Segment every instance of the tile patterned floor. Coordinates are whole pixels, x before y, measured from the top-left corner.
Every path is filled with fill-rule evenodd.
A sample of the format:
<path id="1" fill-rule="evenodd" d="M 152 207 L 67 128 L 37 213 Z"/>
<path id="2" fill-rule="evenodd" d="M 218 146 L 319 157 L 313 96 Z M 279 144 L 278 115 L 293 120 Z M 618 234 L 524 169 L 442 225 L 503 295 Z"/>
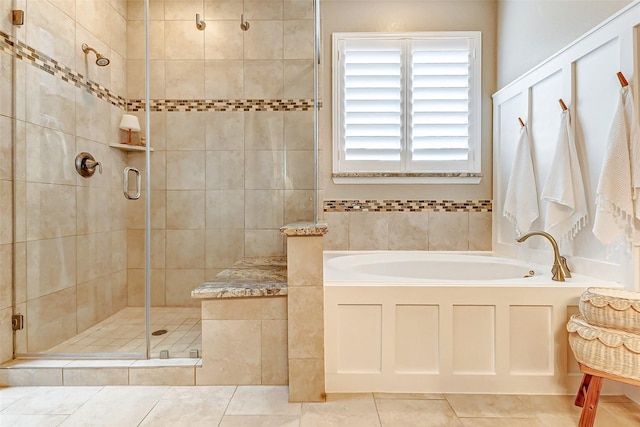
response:
<path id="1" fill-rule="evenodd" d="M 288 403 L 288 387 L 274 386 L 193 386 L 189 387 L 169 386 L 142 386 L 68 387 L 18 387 L 0 388 L 0 426 L 190 426 L 245 427 L 328 427 L 333 426 L 356 427 L 451 427 L 576 427 L 581 410 L 573 406 L 573 396 L 394 394 L 371 394 L 330 395 L 326 403 Z M 623 397 L 602 396 L 594 426 L 601 427 L 627 427 L 640 426 L 640 406 Z"/>
<path id="2" fill-rule="evenodd" d="M 72 354 L 107 353 L 145 353 L 145 320 L 143 307 L 129 307 L 122 310 L 101 322 L 43 353 Z M 151 331 L 168 330 L 166 334 L 151 337 L 151 358 L 158 358 L 161 350 L 168 350 L 170 358 L 179 358 L 190 357 L 190 350 L 195 349 L 201 351 L 201 315 L 200 308 L 188 308 L 154 307 L 151 311 Z"/>

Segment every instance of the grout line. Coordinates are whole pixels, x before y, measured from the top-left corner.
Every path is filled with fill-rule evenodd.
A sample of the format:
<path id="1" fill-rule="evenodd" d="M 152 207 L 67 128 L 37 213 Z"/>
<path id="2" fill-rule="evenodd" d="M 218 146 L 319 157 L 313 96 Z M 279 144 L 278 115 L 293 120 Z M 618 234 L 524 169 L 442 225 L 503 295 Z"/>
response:
<path id="1" fill-rule="evenodd" d="M 220 426 L 224 419 L 227 415 L 227 411 L 229 407 L 231 402 L 235 396 L 236 393 L 238 389 L 238 386 L 235 386 L 234 390 L 228 402 L 224 409 L 223 414 L 221 418 L 219 424 L 218 422 L 218 427 Z"/>
<path id="2" fill-rule="evenodd" d="M 374 393 L 371 393 L 371 396 L 373 400 L 376 411 L 376 414 L 378 418 L 379 425 L 382 426 L 382 422 L 378 406 L 378 403 L 374 396 Z"/>

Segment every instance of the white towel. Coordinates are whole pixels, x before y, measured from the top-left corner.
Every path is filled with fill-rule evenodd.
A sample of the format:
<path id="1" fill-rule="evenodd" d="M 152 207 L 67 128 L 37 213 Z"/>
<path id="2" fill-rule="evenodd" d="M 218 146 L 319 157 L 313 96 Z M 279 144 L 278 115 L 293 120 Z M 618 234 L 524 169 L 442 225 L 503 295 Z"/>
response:
<path id="1" fill-rule="evenodd" d="M 633 94 L 632 85 L 626 87 L 621 89 L 624 96 L 624 101 L 625 119 L 627 124 L 629 135 L 629 147 L 631 159 L 630 162 L 634 204 L 635 217 L 640 220 L 640 124 L 637 118 L 633 101 Z"/>
<path id="2" fill-rule="evenodd" d="M 514 225 L 517 237 L 529 231 L 533 222 L 539 217 L 539 207 L 534 168 L 531 152 L 531 147 L 530 140 L 526 126 L 522 126 L 510 176 L 506 192 L 503 213 Z"/>
<path id="3" fill-rule="evenodd" d="M 601 170 L 596 195 L 596 211 L 594 220 L 593 233 L 603 245 L 610 245 L 622 237 L 629 243 L 632 236 L 634 211 L 631 154 L 630 138 L 633 115 L 632 98 L 627 86 L 620 90 L 617 108 L 610 127 L 604 161 Z"/>
<path id="4" fill-rule="evenodd" d="M 586 223 L 588 214 L 583 181 L 576 148 L 569 122 L 569 110 L 564 110 L 561 116 L 561 122 L 556 149 L 550 172 L 545 183 L 542 193 L 542 198 L 548 201 L 545 218 L 545 231 L 555 236 L 558 240 L 571 239 L 577 234 Z"/>

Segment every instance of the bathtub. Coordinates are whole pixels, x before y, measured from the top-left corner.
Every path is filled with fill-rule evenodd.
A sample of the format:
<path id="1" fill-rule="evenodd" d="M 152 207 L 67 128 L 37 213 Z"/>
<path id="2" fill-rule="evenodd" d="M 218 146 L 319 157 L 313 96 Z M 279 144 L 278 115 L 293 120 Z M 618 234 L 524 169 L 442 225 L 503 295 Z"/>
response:
<path id="1" fill-rule="evenodd" d="M 503 393 L 574 394 L 582 377 L 568 345 L 565 326 L 569 317 L 578 312 L 578 299 L 583 290 L 591 286 L 622 287 L 616 283 L 603 281 L 576 274 L 565 282 L 551 281 L 550 265 L 537 265 L 495 256 L 484 252 L 414 252 L 408 251 L 324 252 L 325 384 L 326 392 Z M 622 393 L 621 386 L 613 382 L 604 393 Z"/>

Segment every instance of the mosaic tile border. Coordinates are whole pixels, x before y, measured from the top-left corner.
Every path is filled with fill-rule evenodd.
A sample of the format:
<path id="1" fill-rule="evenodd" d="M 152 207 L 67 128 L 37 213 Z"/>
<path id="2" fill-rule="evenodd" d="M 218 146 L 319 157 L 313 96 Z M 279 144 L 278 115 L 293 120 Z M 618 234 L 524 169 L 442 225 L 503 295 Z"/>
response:
<path id="1" fill-rule="evenodd" d="M 435 200 L 323 200 L 323 212 L 492 212 L 492 200 L 468 200 L 464 201 L 442 200 L 441 201 Z"/>
<path id="2" fill-rule="evenodd" d="M 188 112 L 195 111 L 199 112 L 208 111 L 231 112 L 256 111 L 309 111 L 313 109 L 314 103 L 313 99 L 287 99 L 277 100 L 257 99 L 235 100 L 167 100 L 150 100 L 150 111 L 155 112 Z M 130 100 L 127 104 L 127 111 L 137 112 L 138 111 L 144 111 L 145 105 L 144 100 Z"/>
<path id="3" fill-rule="evenodd" d="M 133 112 L 144 111 L 145 107 L 144 100 L 128 100 L 121 96 L 115 94 L 106 88 L 63 65 L 59 64 L 56 60 L 0 31 L 0 51 L 6 52 L 21 60 L 25 61 L 47 73 L 79 88 L 84 88 L 87 92 L 124 110 Z M 172 100 L 160 99 L 151 101 L 150 112 L 177 112 L 208 111 L 231 112 L 256 111 L 309 111 L 314 108 L 314 99 L 279 99 L 275 100 L 259 99 L 229 100 L 204 100 L 200 99 L 188 100 Z"/>
<path id="4" fill-rule="evenodd" d="M 127 106 L 125 98 L 114 94 L 108 89 L 86 78 L 81 74 L 72 70 L 45 54 L 19 41 L 15 40 L 12 36 L 0 31 L 0 48 L 7 53 L 15 55 L 16 58 L 27 62 L 33 66 L 49 74 L 73 85 L 79 88 L 84 88 L 87 92 L 116 106 L 123 109 Z"/>

